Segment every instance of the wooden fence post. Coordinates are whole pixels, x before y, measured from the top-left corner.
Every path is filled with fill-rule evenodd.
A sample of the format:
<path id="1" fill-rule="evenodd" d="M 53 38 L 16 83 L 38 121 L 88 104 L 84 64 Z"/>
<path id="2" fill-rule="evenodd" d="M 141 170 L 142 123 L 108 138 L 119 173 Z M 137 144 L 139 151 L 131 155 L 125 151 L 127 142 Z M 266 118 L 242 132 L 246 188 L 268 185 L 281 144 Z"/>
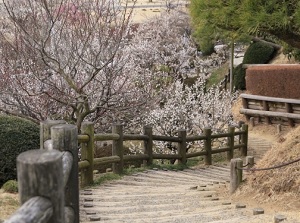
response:
<path id="1" fill-rule="evenodd" d="M 247 156 L 246 159 L 247 168 L 249 169 L 253 167 L 254 165 L 254 156 Z"/>
<path id="2" fill-rule="evenodd" d="M 238 187 L 239 185 L 242 181 L 242 170 L 239 168 L 242 168 L 243 164 L 243 163 L 242 159 L 238 158 L 231 160 L 230 179 L 230 193 L 233 194 Z"/>
<path id="3" fill-rule="evenodd" d="M 285 103 L 286 112 L 289 113 L 293 113 L 293 111 L 292 104 L 288 103 Z M 288 122 L 289 126 L 294 127 L 295 125 L 294 120 L 290 118 L 288 118 Z"/>
<path id="4" fill-rule="evenodd" d="M 231 136 L 227 137 L 227 144 L 229 148 L 229 151 L 227 151 L 227 160 L 229 161 L 233 158 L 234 152 L 234 139 L 235 127 L 233 126 L 229 126 L 228 131 L 228 132 L 230 135 Z"/>
<path id="5" fill-rule="evenodd" d="M 153 164 L 153 131 L 151 126 L 144 126 L 144 135 L 147 135 L 149 139 L 148 140 L 144 140 L 144 154 L 147 154 L 149 156 L 148 160 L 144 160 L 144 165 L 145 163 L 148 167 L 149 166 Z"/>
<path id="6" fill-rule="evenodd" d="M 17 167 L 18 183 L 19 193 L 21 204 L 23 204 L 32 197 L 39 196 L 48 198 L 51 201 L 53 209 L 53 213 L 52 217 L 49 222 L 54 223 L 65 223 L 64 214 L 64 195 L 63 174 L 62 153 L 58 151 L 54 150 L 30 150 L 20 154 L 17 158 Z"/>
<path id="7" fill-rule="evenodd" d="M 248 109 L 248 100 L 246 98 L 242 98 L 242 104 L 244 109 Z M 246 120 L 249 121 L 250 120 L 250 116 L 246 114 L 245 113 Z"/>
<path id="8" fill-rule="evenodd" d="M 179 159 L 179 164 L 186 164 L 187 160 L 186 156 L 187 144 L 186 137 L 187 135 L 186 130 L 179 130 L 178 133 L 178 137 L 179 137 L 181 141 L 182 142 L 178 143 L 178 154 L 182 155 L 181 156 L 181 159 Z"/>
<path id="9" fill-rule="evenodd" d="M 40 123 L 40 149 L 44 149 L 44 142 L 51 138 L 51 127 L 57 125 L 62 124 L 66 124 L 66 121 L 62 120 L 45 120 L 41 122 Z"/>
<path id="10" fill-rule="evenodd" d="M 63 124 L 65 125 L 58 125 L 51 127 L 51 137 L 53 144 L 53 149 L 58 150 L 64 152 L 68 152 L 72 154 L 73 158 L 73 163 L 69 177 L 66 181 L 65 192 L 65 206 L 73 208 L 74 218 L 74 223 L 79 223 L 79 197 L 78 162 L 78 131 L 76 125 Z"/>
<path id="11" fill-rule="evenodd" d="M 120 162 L 116 163 L 113 164 L 113 172 L 117 174 L 121 174 L 123 171 L 124 162 L 123 157 L 124 153 L 123 142 L 123 126 L 120 124 L 115 124 L 112 129 L 112 133 L 120 135 L 118 140 L 113 140 L 112 149 L 112 155 L 115 156 L 115 155 L 120 157 Z"/>
<path id="12" fill-rule="evenodd" d="M 204 149 L 206 152 L 206 154 L 204 158 L 205 165 L 212 165 L 212 156 L 211 139 L 211 128 L 205 128 L 204 130 L 204 134 L 206 138 L 206 140 L 204 140 Z"/>
<path id="13" fill-rule="evenodd" d="M 93 183 L 93 179 L 94 173 L 93 175 L 94 165 L 94 149 L 95 145 L 94 140 L 94 123 L 92 122 L 83 122 L 81 128 L 81 134 L 85 134 L 89 136 L 89 141 L 86 143 L 81 143 L 81 159 L 82 161 L 87 160 L 89 163 L 89 167 L 83 171 L 81 173 L 82 186 L 86 186 Z"/>
<path id="14" fill-rule="evenodd" d="M 265 111 L 269 111 L 269 107 L 268 102 L 264 100 L 263 103 L 263 108 Z M 271 124 L 271 122 L 270 117 L 266 116 L 265 117 L 266 124 Z"/>
<path id="15" fill-rule="evenodd" d="M 242 131 L 244 131 L 246 132 L 242 134 L 241 139 L 241 143 L 244 145 L 241 150 L 241 156 L 247 156 L 248 140 L 248 125 L 244 124 L 242 126 Z"/>

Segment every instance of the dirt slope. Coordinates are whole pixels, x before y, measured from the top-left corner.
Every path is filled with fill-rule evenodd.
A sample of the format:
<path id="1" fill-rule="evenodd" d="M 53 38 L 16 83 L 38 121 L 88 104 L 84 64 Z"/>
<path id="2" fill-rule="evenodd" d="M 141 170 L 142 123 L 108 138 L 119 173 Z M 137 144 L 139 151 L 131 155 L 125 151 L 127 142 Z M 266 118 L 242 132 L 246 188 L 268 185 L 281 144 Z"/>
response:
<path id="1" fill-rule="evenodd" d="M 258 171 L 246 173 L 246 180 L 236 193 L 232 197 L 233 200 L 242 200 L 251 205 L 259 205 L 270 211 L 275 213 L 279 211 L 287 211 L 291 212 L 299 210 L 300 206 L 300 162 L 296 162 L 296 163 L 277 169 L 262 171 Z M 255 168 L 268 168 L 300 158 L 300 126 L 292 128 L 288 127 L 284 127 L 282 132 L 278 133 L 275 125 L 270 125 L 260 124 L 253 127 L 249 127 L 249 137 L 253 139 L 270 141 L 272 142 L 272 146 L 259 161 L 256 162 Z M 241 106 L 241 101 L 238 101 L 233 107 L 233 113 L 236 120 L 241 120 L 246 121 L 244 117 L 238 113 Z M 295 215 L 300 218 L 296 211 Z"/>

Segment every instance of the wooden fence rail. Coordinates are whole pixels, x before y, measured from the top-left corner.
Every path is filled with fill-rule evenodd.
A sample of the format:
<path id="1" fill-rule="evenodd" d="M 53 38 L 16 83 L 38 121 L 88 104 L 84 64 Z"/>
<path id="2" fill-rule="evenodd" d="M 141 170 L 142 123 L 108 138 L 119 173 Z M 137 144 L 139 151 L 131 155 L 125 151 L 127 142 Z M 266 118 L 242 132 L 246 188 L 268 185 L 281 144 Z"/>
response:
<path id="1" fill-rule="evenodd" d="M 241 94 L 240 96 L 243 102 L 243 108 L 239 110 L 241 114 L 245 114 L 247 120 L 250 120 L 250 117 L 256 117 L 258 122 L 264 122 L 267 124 L 287 124 L 293 127 L 296 123 L 300 123 L 300 100 L 294 99 L 279 98 L 273 97 L 268 97 L 255 95 L 245 94 Z"/>
<path id="2" fill-rule="evenodd" d="M 93 183 L 93 171 L 95 166 L 106 164 L 112 164 L 114 173 L 122 173 L 123 171 L 124 162 L 128 161 L 139 160 L 143 161 L 144 164 L 149 165 L 153 164 L 153 159 L 167 159 L 172 160 L 177 159 L 181 163 L 185 164 L 189 158 L 204 156 L 205 165 L 212 165 L 212 155 L 218 153 L 227 152 L 227 156 L 228 162 L 233 156 L 233 151 L 236 149 L 240 149 L 242 157 L 247 155 L 248 131 L 248 125 L 243 125 L 241 131 L 235 131 L 235 127 L 229 127 L 228 133 L 212 134 L 211 129 L 207 128 L 204 130 L 204 134 L 201 135 L 187 136 L 185 130 L 180 130 L 177 137 L 154 135 L 151 126 L 144 126 L 144 132 L 142 135 L 132 134 L 124 134 L 123 131 L 122 125 L 114 125 L 112 129 L 112 133 L 106 134 L 94 134 L 94 124 L 91 122 L 83 122 L 81 129 L 81 133 L 78 137 L 78 141 L 81 145 L 81 160 L 79 163 L 79 169 L 81 172 L 81 182 L 83 186 Z M 94 142 L 99 141 L 106 141 L 108 140 L 112 140 L 112 156 L 98 158 L 94 158 Z M 153 153 L 153 147 L 154 141 L 163 141 L 178 144 L 178 149 L 176 154 L 157 154 Z M 123 142 L 129 140 L 138 140 L 144 142 L 143 154 L 129 155 L 124 155 Z M 205 143 L 202 151 L 187 153 L 187 142 L 202 141 Z M 212 148 L 212 140 L 219 138 L 227 138 L 227 146 L 220 148 Z M 45 121 L 42 126 L 47 129 L 50 129 L 54 124 L 50 121 Z M 234 140 L 235 136 L 240 136 L 239 143 Z M 44 141 L 49 138 L 47 135 L 43 135 Z M 47 130 L 42 130 L 42 132 L 51 132 Z"/>
<path id="3" fill-rule="evenodd" d="M 141 160 L 144 164 L 149 165 L 153 164 L 153 159 L 178 159 L 180 163 L 186 164 L 188 158 L 200 156 L 204 156 L 205 164 L 212 165 L 212 154 L 227 152 L 227 160 L 233 159 L 233 151 L 239 148 L 242 156 L 247 156 L 248 130 L 248 125 L 243 125 L 241 131 L 235 131 L 235 127 L 229 127 L 228 132 L 220 134 L 212 134 L 211 129 L 206 128 L 203 135 L 195 136 L 187 136 L 185 130 L 180 130 L 177 137 L 173 137 L 153 135 L 152 127 L 148 126 L 144 126 L 144 132 L 142 135 L 130 134 L 124 134 L 122 125 L 114 125 L 111 134 L 94 134 L 94 124 L 91 122 L 84 122 L 80 130 L 82 134 L 78 135 L 78 130 L 76 126 L 67 124 L 63 121 L 57 121 L 47 120 L 40 123 L 40 141 L 41 145 L 39 150 L 31 150 L 20 154 L 17 159 L 17 165 L 19 192 L 22 206 L 4 223 L 15 223 L 19 222 L 30 223 L 79 223 L 79 191 L 78 172 L 81 171 L 82 186 L 93 183 L 93 176 L 94 165 L 113 164 L 113 172 L 118 173 L 123 172 L 123 166 L 125 161 Z M 178 143 L 177 154 L 159 154 L 153 153 L 153 141 L 165 141 L 173 143 Z M 94 158 L 94 147 L 96 141 L 105 141 L 112 140 L 112 156 L 98 158 Z M 138 140 L 144 142 L 144 153 L 135 155 L 124 155 L 123 142 L 127 140 Z M 187 142 L 204 141 L 203 151 L 187 153 Z M 212 140 L 217 138 L 227 138 L 227 146 L 220 148 L 212 148 Z M 78 143 L 80 143 L 81 151 L 81 161 L 78 163 Z M 239 140 L 235 140 L 235 136 L 239 136 Z"/>

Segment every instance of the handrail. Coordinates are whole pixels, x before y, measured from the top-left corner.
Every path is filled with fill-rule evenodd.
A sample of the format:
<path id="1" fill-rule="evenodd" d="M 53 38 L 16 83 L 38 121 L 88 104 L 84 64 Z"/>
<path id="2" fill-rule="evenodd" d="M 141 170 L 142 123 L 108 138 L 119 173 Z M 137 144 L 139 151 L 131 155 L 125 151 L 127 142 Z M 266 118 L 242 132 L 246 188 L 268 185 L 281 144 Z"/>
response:
<path id="1" fill-rule="evenodd" d="M 241 98 L 257 100 L 273 102 L 281 102 L 286 103 L 299 104 L 300 106 L 300 100 L 296 99 L 279 98 L 275 97 L 262 96 L 258 95 L 254 95 L 242 93 L 240 96 Z"/>
<path id="2" fill-rule="evenodd" d="M 240 113 L 245 115 L 247 120 L 250 121 L 250 117 L 259 117 L 257 122 L 261 121 L 260 117 L 263 117 L 267 124 L 273 124 L 274 122 L 278 122 L 278 117 L 281 124 L 287 122 L 292 127 L 294 126 L 296 121 L 300 119 L 300 100 L 296 99 L 292 99 L 272 97 L 262 96 L 258 95 L 244 94 L 239 95 L 242 99 L 243 104 L 243 108 L 240 109 Z M 254 125 L 254 121 L 251 121 L 251 124 Z"/>
<path id="3" fill-rule="evenodd" d="M 118 173 L 122 172 L 124 161 L 128 161 L 139 160 L 148 165 L 152 165 L 153 159 L 176 159 L 180 162 L 185 163 L 186 159 L 199 156 L 205 156 L 205 164 L 211 165 L 212 161 L 212 155 L 218 153 L 227 152 L 227 159 L 230 160 L 233 155 L 233 150 L 240 149 L 242 156 L 247 155 L 247 151 L 248 129 L 247 125 L 244 125 L 241 130 L 235 131 L 235 127 L 230 127 L 227 133 L 223 133 L 211 134 L 211 130 L 209 128 L 205 129 L 204 134 L 198 135 L 186 136 L 186 130 L 181 130 L 178 132 L 178 136 L 169 136 L 153 135 L 151 126 L 144 126 L 144 134 L 123 134 L 122 125 L 117 125 L 113 127 L 113 133 L 109 134 L 108 133 L 102 134 L 94 134 L 93 123 L 89 122 L 87 123 L 83 123 L 82 134 L 87 135 L 94 141 L 92 142 L 111 140 L 113 141 L 112 150 L 112 155 L 107 157 L 93 158 L 94 144 L 89 142 L 81 144 L 81 160 L 79 163 L 79 170 L 85 170 L 81 173 L 82 179 L 82 184 L 87 185 L 93 182 L 93 176 L 92 172 L 95 166 L 106 164 L 112 164 L 114 173 Z M 160 141 L 172 143 L 177 143 L 178 145 L 176 154 L 155 154 L 153 151 L 153 141 Z M 123 149 L 123 142 L 129 140 L 138 140 L 144 142 L 144 154 L 125 155 Z M 187 153 L 187 142 L 192 142 L 195 141 L 204 141 L 204 146 L 203 151 Z M 227 139 L 227 146 L 220 148 L 212 148 L 212 139 L 223 138 Z M 239 136 L 239 143 L 235 142 L 234 136 Z M 78 138 L 82 138 L 79 134 Z M 117 165 L 117 169 L 113 167 Z"/>
<path id="4" fill-rule="evenodd" d="M 119 173 L 123 170 L 124 161 L 128 161 L 141 160 L 148 165 L 152 165 L 153 159 L 176 159 L 181 163 L 186 163 L 187 159 L 198 156 L 204 156 L 206 165 L 210 165 L 212 160 L 212 154 L 223 152 L 227 152 L 227 158 L 232 159 L 234 149 L 241 148 L 241 154 L 246 156 L 247 152 L 248 129 L 248 125 L 243 125 L 241 131 L 235 131 L 235 127 L 229 127 L 228 133 L 212 134 L 209 128 L 204 129 L 204 134 L 199 136 L 186 136 L 186 130 L 180 130 L 177 137 L 153 135 L 152 128 L 148 126 L 144 127 L 144 134 L 139 135 L 135 134 L 123 134 L 122 125 L 114 125 L 112 134 L 94 134 L 94 124 L 90 122 L 83 122 L 81 129 L 82 134 L 78 135 L 77 126 L 65 124 L 64 121 L 54 121 L 48 120 L 41 123 L 41 149 L 37 150 L 30 150 L 20 154 L 17 159 L 18 171 L 19 192 L 22 206 L 5 223 L 13 223 L 22 222 L 29 223 L 41 222 L 41 223 L 50 221 L 58 223 L 79 223 L 79 197 L 78 170 L 84 170 L 81 174 L 83 181 L 83 185 L 92 183 L 94 166 L 105 164 L 113 164 L 113 168 L 114 172 Z M 179 143 L 178 144 L 177 154 L 157 154 L 153 153 L 153 140 Z M 94 142 L 112 140 L 112 156 L 98 158 L 94 158 Z M 144 142 L 144 154 L 124 155 L 123 144 L 125 140 L 140 140 Z M 198 141 L 203 139 L 204 143 L 203 151 L 191 153 L 187 153 L 187 143 L 193 140 Z M 227 146 L 220 148 L 212 148 L 212 138 L 227 138 Z M 81 142 L 81 153 L 82 161 L 78 162 L 78 142 Z M 235 135 L 239 135 L 239 144 L 235 144 Z"/>

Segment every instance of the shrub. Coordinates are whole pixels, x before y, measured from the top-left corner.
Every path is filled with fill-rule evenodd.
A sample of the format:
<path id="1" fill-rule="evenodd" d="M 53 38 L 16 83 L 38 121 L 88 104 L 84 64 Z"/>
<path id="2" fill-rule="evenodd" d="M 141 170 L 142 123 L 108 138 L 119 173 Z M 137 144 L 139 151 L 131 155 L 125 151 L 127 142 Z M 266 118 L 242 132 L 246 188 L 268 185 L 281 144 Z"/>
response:
<path id="1" fill-rule="evenodd" d="M 201 51 L 203 56 L 208 56 L 215 52 L 214 47 L 214 43 L 211 39 L 207 38 L 208 39 L 202 39 L 199 41 L 200 45 L 200 49 Z"/>
<path id="2" fill-rule="evenodd" d="M 243 62 L 233 70 L 234 82 L 234 86 L 236 90 L 244 90 L 246 89 L 245 76 L 246 72 L 244 68 L 242 68 L 242 64 L 264 64 L 269 62 L 274 56 L 276 52 L 276 50 L 271 46 L 265 43 L 261 42 L 256 42 L 252 44 L 251 44 L 246 51 L 244 57 Z"/>
<path id="3" fill-rule="evenodd" d="M 7 181 L 7 182 L 3 184 L 2 189 L 5 191 L 3 192 L 12 193 L 17 193 L 18 191 L 18 185 L 16 180 L 11 180 Z"/>
<path id="4" fill-rule="evenodd" d="M 39 126 L 32 122 L 27 120 L 15 117 L 3 115 L 0 115 L 0 142 L 1 146 L 0 151 L 0 186 L 4 184 L 6 181 L 15 179 L 17 178 L 16 167 L 16 159 L 19 154 L 23 152 L 31 149 L 35 149 L 39 148 Z"/>
<path id="5" fill-rule="evenodd" d="M 250 45 L 245 53 L 243 61 L 243 64 L 263 64 L 267 63 L 273 58 L 274 54 L 276 51 L 273 47 L 265 43 L 261 42 L 256 42 Z"/>
<path id="6" fill-rule="evenodd" d="M 234 79 L 233 83 L 236 90 L 245 90 L 246 88 L 245 75 L 246 71 L 245 68 L 241 67 L 244 65 L 242 63 L 240 64 L 236 67 L 234 68 L 233 73 Z"/>

